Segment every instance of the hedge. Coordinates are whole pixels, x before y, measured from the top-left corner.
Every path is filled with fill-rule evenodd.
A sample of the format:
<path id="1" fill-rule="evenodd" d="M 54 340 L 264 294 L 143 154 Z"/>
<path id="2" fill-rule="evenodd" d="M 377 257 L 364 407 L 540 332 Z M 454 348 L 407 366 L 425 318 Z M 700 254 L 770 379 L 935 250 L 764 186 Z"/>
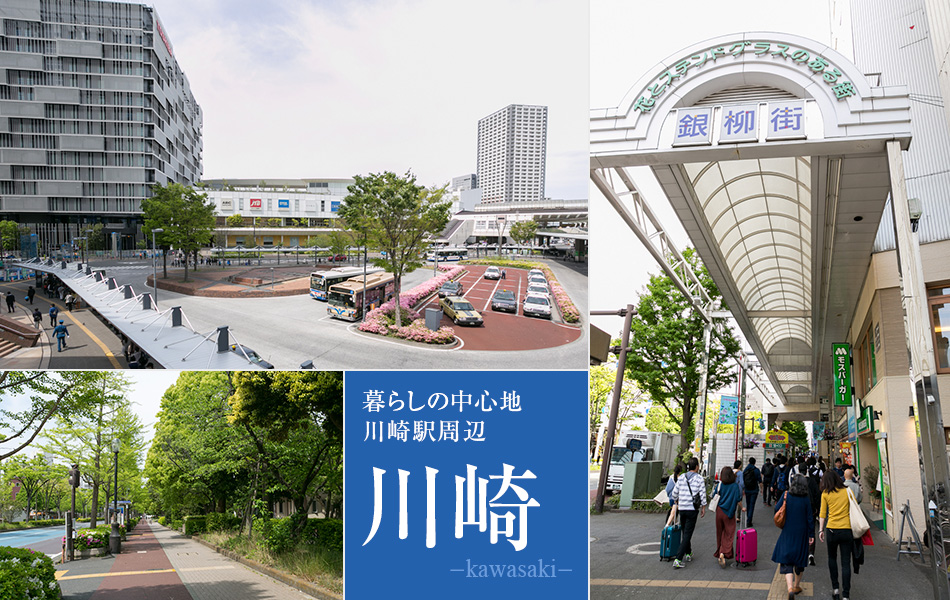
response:
<path id="1" fill-rule="evenodd" d="M 241 518 L 223 513 L 210 513 L 206 515 L 206 531 L 210 532 L 215 531 L 225 531 L 237 529 L 241 524 Z"/>
<path id="2" fill-rule="evenodd" d="M 329 549 L 343 551 L 343 521 L 340 519 L 309 519 L 305 528 L 304 539 L 305 543 L 313 543 Z"/>
<path id="3" fill-rule="evenodd" d="M 190 535 L 206 532 L 206 516 L 186 516 L 184 519 L 184 531 L 185 535 Z"/>
<path id="4" fill-rule="evenodd" d="M 44 554 L 33 550 L 22 548 L 0 547 L 0 600 L 20 600 L 31 599 L 58 600 L 60 596 L 60 590 L 55 578 L 55 570 L 52 560 Z"/>

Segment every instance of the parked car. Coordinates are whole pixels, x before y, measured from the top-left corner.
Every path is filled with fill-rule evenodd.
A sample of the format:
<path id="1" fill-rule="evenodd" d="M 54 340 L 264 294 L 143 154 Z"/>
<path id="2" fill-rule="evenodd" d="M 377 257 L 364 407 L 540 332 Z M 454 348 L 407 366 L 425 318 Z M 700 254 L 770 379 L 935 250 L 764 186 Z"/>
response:
<path id="1" fill-rule="evenodd" d="M 547 296 L 550 296 L 550 291 L 546 284 L 540 284 L 534 283 L 536 284 L 529 284 L 526 293 L 529 294 L 535 294 Z"/>
<path id="2" fill-rule="evenodd" d="M 485 271 L 483 275 L 484 279 L 497 280 L 501 278 L 501 272 L 499 268 L 494 266 L 489 266 Z"/>
<path id="3" fill-rule="evenodd" d="M 273 365 L 265 360 L 253 350 L 245 346 L 236 344 L 231 344 L 231 351 L 236 353 L 241 356 L 246 355 L 250 361 L 265 369 L 274 369 Z"/>
<path id="4" fill-rule="evenodd" d="M 438 297 L 443 298 L 450 296 L 461 296 L 463 293 L 463 287 L 461 283 L 457 281 L 448 281 L 441 286 L 438 292 Z"/>
<path id="5" fill-rule="evenodd" d="M 523 305 L 523 311 L 526 316 L 531 315 L 550 319 L 552 310 L 550 300 L 547 295 L 529 293 L 524 300 Z"/>
<path id="6" fill-rule="evenodd" d="M 547 281 L 544 277 L 533 275 L 535 276 L 529 276 L 528 281 L 528 285 L 534 284 L 547 285 Z"/>
<path id="7" fill-rule="evenodd" d="M 505 289 L 497 289 L 492 297 L 491 305 L 492 311 L 508 311 L 513 313 L 517 313 L 517 300 L 513 291 Z"/>
<path id="8" fill-rule="evenodd" d="M 342 254 L 339 254 L 328 257 L 328 262 L 339 262 L 344 261 L 347 259 L 346 255 Z"/>
<path id="9" fill-rule="evenodd" d="M 446 316 L 452 320 L 457 325 L 466 325 L 481 326 L 483 322 L 482 316 L 474 308 L 469 301 L 464 298 L 457 296 L 447 296 L 439 302 Z"/>
<path id="10" fill-rule="evenodd" d="M 545 277 L 544 272 L 539 269 L 530 269 L 528 273 L 528 277 L 534 276 L 536 275 L 538 276 Z"/>

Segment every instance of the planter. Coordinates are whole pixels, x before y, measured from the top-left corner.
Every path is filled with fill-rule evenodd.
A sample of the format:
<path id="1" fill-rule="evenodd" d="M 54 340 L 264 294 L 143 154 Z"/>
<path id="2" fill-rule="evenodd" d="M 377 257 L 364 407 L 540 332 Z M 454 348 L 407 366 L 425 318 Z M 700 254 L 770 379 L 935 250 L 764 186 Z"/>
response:
<path id="1" fill-rule="evenodd" d="M 79 551 L 74 552 L 77 559 L 81 559 L 104 556 L 108 554 L 108 548 L 104 547 L 96 548 Z"/>

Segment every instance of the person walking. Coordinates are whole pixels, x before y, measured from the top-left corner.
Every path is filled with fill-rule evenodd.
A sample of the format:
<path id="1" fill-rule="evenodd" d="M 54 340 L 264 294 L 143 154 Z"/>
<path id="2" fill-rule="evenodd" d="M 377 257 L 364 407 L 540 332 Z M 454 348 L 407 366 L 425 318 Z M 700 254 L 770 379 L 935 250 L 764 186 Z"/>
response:
<path id="1" fill-rule="evenodd" d="M 753 524 L 754 507 L 759 493 L 759 487 L 762 482 L 762 476 L 760 471 L 756 466 L 756 461 L 755 457 L 749 457 L 748 464 L 743 473 L 743 477 L 745 498 L 745 508 L 747 515 L 747 527 L 752 528 Z"/>
<path id="2" fill-rule="evenodd" d="M 777 463 L 773 475 L 773 486 L 776 498 L 787 490 L 788 482 L 788 466 L 786 463 L 786 457 L 779 455 L 776 459 Z"/>
<path id="3" fill-rule="evenodd" d="M 32 304 L 33 306 L 33 301 L 35 294 L 36 291 L 34 286 L 30 285 L 28 288 L 27 294 L 27 298 L 31 306 Z"/>
<path id="4" fill-rule="evenodd" d="M 64 348 L 67 348 L 66 340 L 69 336 L 68 330 L 63 320 L 59 320 L 59 324 L 54 328 L 54 334 L 57 340 L 58 352 L 62 352 Z"/>
<path id="5" fill-rule="evenodd" d="M 789 600 L 802 592 L 801 583 L 808 559 L 810 544 L 814 542 L 813 513 L 806 477 L 797 473 L 791 479 L 788 490 L 776 503 L 777 510 L 785 504 L 785 524 L 773 550 L 772 561 L 780 565 L 780 571 L 786 578 Z"/>
<path id="6" fill-rule="evenodd" d="M 821 496 L 820 488 L 821 478 L 825 471 L 817 464 L 814 457 L 810 457 L 807 461 L 807 479 L 810 501 L 811 499 L 813 514 L 813 532 L 812 537 L 815 537 L 814 531 L 818 518 Z M 813 540 L 809 546 L 809 566 L 815 566 L 814 553 L 815 555 L 815 541 Z"/>
<path id="7" fill-rule="evenodd" d="M 42 314 L 37 306 L 32 312 L 32 316 L 34 323 L 36 329 L 42 329 Z"/>
<path id="8" fill-rule="evenodd" d="M 854 467 L 849 467 L 844 470 L 844 477 L 843 482 L 846 487 L 851 490 L 851 491 L 859 505 L 862 501 L 862 490 L 859 482 L 854 478 L 855 472 Z"/>
<path id="9" fill-rule="evenodd" d="M 736 460 L 733 465 L 733 470 L 736 476 L 736 480 L 740 490 L 744 489 L 743 473 L 742 468 L 742 460 Z"/>
<path id="10" fill-rule="evenodd" d="M 50 326 L 55 328 L 56 324 L 56 320 L 59 312 L 58 306 L 51 304 L 48 314 L 50 319 Z"/>
<path id="11" fill-rule="evenodd" d="M 674 468 L 673 474 L 669 478 L 665 490 L 668 498 L 669 506 L 667 514 L 667 520 L 669 518 L 673 508 L 674 502 L 671 495 L 676 482 L 686 468 L 682 462 L 677 462 Z"/>
<path id="12" fill-rule="evenodd" d="M 5 295 L 5 299 L 9 314 L 15 311 L 14 305 L 15 303 L 15 297 L 11 291 L 7 291 Z"/>
<path id="13" fill-rule="evenodd" d="M 714 556 L 718 561 L 721 568 L 726 568 L 726 561 L 733 559 L 733 542 L 735 535 L 737 517 L 740 510 L 746 510 L 742 506 L 742 490 L 737 481 L 737 472 L 725 465 L 720 471 L 718 487 L 719 500 L 716 510 L 715 520 L 716 528 L 716 540 Z"/>
<path id="14" fill-rule="evenodd" d="M 66 295 L 65 299 L 66 309 L 71 313 L 75 303 L 75 296 L 71 292 Z"/>
<path id="15" fill-rule="evenodd" d="M 687 463 L 687 471 L 677 481 L 673 489 L 673 496 L 675 507 L 667 524 L 671 524 L 677 513 L 679 513 L 682 526 L 682 536 L 680 549 L 673 563 L 673 568 L 685 568 L 685 563 L 692 560 L 691 538 L 695 529 L 697 519 L 705 516 L 707 502 L 704 478 L 698 474 L 699 462 L 696 457 L 691 457 Z"/>
<path id="16" fill-rule="evenodd" d="M 850 520 L 850 508 L 847 488 L 835 470 L 829 470 L 823 476 L 821 482 L 821 502 L 819 516 L 819 539 L 824 543 L 827 536 L 828 561 L 834 600 L 849 600 L 850 596 L 851 570 L 850 566 L 854 543 Z M 837 561 L 840 549 L 841 578 L 839 587 L 839 575 Z"/>
<path id="17" fill-rule="evenodd" d="M 838 474 L 839 478 L 843 481 L 844 475 L 844 471 L 842 465 L 842 459 L 837 457 L 834 461 L 834 471 Z"/>
<path id="18" fill-rule="evenodd" d="M 766 458 L 763 466 L 761 472 L 763 483 L 764 505 L 768 506 L 771 505 L 773 499 L 772 490 L 772 480 L 774 469 L 771 458 Z"/>

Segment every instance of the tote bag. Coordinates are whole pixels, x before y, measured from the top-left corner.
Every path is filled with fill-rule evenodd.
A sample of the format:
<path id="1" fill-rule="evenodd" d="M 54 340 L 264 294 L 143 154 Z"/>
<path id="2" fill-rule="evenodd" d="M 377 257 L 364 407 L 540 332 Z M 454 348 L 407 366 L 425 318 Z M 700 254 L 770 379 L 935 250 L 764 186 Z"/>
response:
<path id="1" fill-rule="evenodd" d="M 849 488 L 847 492 L 849 499 L 849 516 L 853 538 L 861 538 L 870 528 L 869 524 L 860 507 L 857 503 Z"/>
<path id="2" fill-rule="evenodd" d="M 715 513 L 717 507 L 720 499 L 720 488 L 721 484 L 722 483 L 718 484 L 715 492 L 713 496 L 708 505 L 708 510 Z"/>

